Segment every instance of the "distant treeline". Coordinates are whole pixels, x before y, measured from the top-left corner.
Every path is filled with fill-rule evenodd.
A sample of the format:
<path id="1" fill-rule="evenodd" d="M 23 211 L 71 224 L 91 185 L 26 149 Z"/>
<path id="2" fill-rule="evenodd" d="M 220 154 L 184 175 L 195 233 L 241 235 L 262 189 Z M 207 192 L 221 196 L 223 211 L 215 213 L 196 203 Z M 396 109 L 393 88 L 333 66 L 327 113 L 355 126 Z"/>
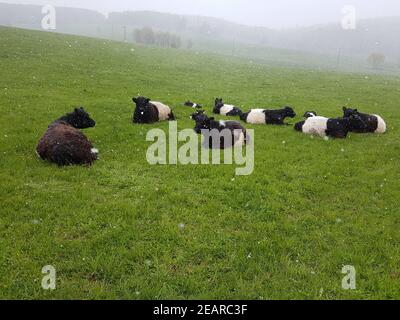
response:
<path id="1" fill-rule="evenodd" d="M 150 45 L 154 45 L 165 48 L 180 48 L 182 45 L 182 38 L 177 35 L 168 32 L 156 31 L 149 27 L 145 27 L 143 28 L 135 30 L 133 35 L 134 37 L 134 41 L 141 44 Z"/>

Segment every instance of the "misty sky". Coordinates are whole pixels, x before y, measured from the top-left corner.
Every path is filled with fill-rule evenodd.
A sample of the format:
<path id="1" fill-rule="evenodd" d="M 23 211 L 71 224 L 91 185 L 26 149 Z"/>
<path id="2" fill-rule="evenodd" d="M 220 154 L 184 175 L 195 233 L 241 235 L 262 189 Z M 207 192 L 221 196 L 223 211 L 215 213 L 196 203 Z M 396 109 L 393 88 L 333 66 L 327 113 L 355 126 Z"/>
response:
<path id="1" fill-rule="evenodd" d="M 105 13 L 112 11 L 137 10 L 153 10 L 173 13 L 203 15 L 218 17 L 248 25 L 256 25 L 277 28 L 282 28 L 327 23 L 340 23 L 342 15 L 342 8 L 346 5 L 353 5 L 357 10 L 358 18 L 365 18 L 387 16 L 400 16 L 400 0 L 145 0 L 43 0 L 0 0 L 0 2 L 5 2 L 23 4 L 45 4 L 93 9 Z"/>

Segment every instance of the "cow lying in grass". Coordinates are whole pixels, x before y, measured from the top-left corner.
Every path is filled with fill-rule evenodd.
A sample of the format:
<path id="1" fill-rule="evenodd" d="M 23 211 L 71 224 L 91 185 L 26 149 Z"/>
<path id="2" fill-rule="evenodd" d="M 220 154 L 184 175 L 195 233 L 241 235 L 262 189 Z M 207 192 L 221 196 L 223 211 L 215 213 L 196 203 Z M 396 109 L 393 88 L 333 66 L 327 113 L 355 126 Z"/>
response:
<path id="1" fill-rule="evenodd" d="M 143 97 L 138 97 L 131 100 L 136 104 L 136 108 L 133 117 L 133 122 L 140 124 L 149 124 L 161 121 L 169 120 L 170 121 L 175 120 L 174 114 L 172 112 L 171 108 L 159 102 L 150 101 L 150 99 Z"/>
<path id="2" fill-rule="evenodd" d="M 196 113 L 193 114 L 189 117 L 197 123 L 198 122 L 202 122 L 207 120 L 208 118 L 208 116 L 206 115 L 204 110 L 197 110 Z"/>
<path id="3" fill-rule="evenodd" d="M 239 108 L 232 105 L 224 104 L 223 99 L 219 98 L 216 98 L 215 102 L 215 106 L 213 112 L 214 114 L 218 114 L 224 116 L 238 116 L 241 114 L 241 110 Z"/>
<path id="4" fill-rule="evenodd" d="M 98 150 L 93 148 L 92 144 L 82 132 L 77 129 L 82 129 L 94 127 L 96 123 L 90 117 L 83 108 L 76 108 L 73 112 L 62 117 L 51 124 L 46 132 L 39 142 L 37 148 L 37 152 L 41 159 L 54 163 L 60 166 L 75 165 L 91 165 L 94 161 L 98 159 Z"/>
<path id="5" fill-rule="evenodd" d="M 196 103 L 190 102 L 192 101 L 188 101 L 184 103 L 184 107 L 185 106 L 195 109 L 201 109 L 202 107 L 202 105 Z"/>
<path id="6" fill-rule="evenodd" d="M 351 131 L 357 133 L 375 133 L 382 134 L 386 132 L 387 126 L 384 120 L 380 116 L 376 115 L 372 115 L 361 113 L 356 109 L 349 109 L 343 106 L 344 118 L 350 119 L 351 123 Z"/>
<path id="7" fill-rule="evenodd" d="M 240 113 L 240 119 L 245 122 L 251 124 L 263 124 L 284 125 L 284 120 L 287 118 L 294 118 L 296 115 L 292 107 L 285 107 L 284 109 L 276 110 L 254 109 L 246 113 Z"/>
<path id="8" fill-rule="evenodd" d="M 246 145 L 248 141 L 248 137 L 245 129 L 239 122 L 235 121 L 217 121 L 213 118 L 210 118 L 201 111 L 194 114 L 191 117 L 196 123 L 194 130 L 196 133 L 201 134 L 205 137 L 205 143 L 207 147 L 214 149 L 223 149 L 233 147 L 237 147 L 241 146 Z"/>
<path id="9" fill-rule="evenodd" d="M 322 137 L 346 138 L 351 130 L 351 123 L 350 119 L 339 118 L 337 119 L 329 119 L 324 117 L 316 116 L 310 116 L 304 121 L 300 122 L 295 125 L 295 130 L 306 134 L 315 135 Z"/>

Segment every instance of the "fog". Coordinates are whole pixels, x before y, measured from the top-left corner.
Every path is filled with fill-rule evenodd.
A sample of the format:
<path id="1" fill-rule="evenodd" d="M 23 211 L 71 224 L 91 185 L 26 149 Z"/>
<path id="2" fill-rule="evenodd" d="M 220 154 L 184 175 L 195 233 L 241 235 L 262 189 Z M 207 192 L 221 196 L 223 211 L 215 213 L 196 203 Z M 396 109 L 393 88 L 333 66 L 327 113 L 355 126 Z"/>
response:
<path id="1" fill-rule="evenodd" d="M 105 14 L 115 11 L 151 10 L 172 13 L 198 15 L 202 15 L 221 18 L 252 26 L 261 26 L 279 29 L 300 26 L 309 26 L 317 24 L 340 23 L 342 16 L 342 10 L 344 6 L 351 5 L 355 7 L 359 19 L 389 16 L 400 16 L 400 0 L 329 0 L 325 1 L 317 0 L 232 0 L 152 0 L 145 1 L 141 0 L 94 0 L 90 1 L 74 0 L 23 0 L 5 1 L 1 2 L 20 4 L 36 4 L 84 8 L 96 10 Z"/>
<path id="2" fill-rule="evenodd" d="M 400 72 L 400 4 L 399 0 L 266 0 L 148 0 L 100 0 L 96 1 L 60 0 L 0 0 L 0 25 L 42 31 L 43 5 L 50 5 L 56 7 L 56 14 L 54 32 L 79 35 L 165 48 L 191 50 L 195 52 L 211 52 L 226 56 L 232 56 L 268 64 L 352 71 L 374 70 L 378 72 Z"/>

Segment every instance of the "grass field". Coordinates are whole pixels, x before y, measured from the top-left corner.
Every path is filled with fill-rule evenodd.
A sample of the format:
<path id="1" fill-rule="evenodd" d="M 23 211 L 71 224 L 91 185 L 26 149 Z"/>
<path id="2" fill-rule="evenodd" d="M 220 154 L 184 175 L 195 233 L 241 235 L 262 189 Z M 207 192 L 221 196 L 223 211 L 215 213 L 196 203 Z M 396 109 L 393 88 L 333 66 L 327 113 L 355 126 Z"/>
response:
<path id="1" fill-rule="evenodd" d="M 45 299 L 318 299 L 400 299 L 400 236 L 399 231 L 400 161 L 400 78 L 355 74 L 343 74 L 279 68 L 211 55 L 194 55 L 181 51 L 147 48 L 120 43 L 46 33 L 0 28 L 0 180 L 0 298 Z M 192 128 L 191 110 L 181 106 L 187 98 L 205 104 L 210 113 L 213 100 L 217 95 L 245 108 L 293 105 L 299 116 L 290 123 L 301 119 L 304 112 L 311 109 L 327 116 L 340 116 L 342 105 L 358 106 L 362 111 L 381 114 L 389 123 L 389 132 L 383 136 L 353 134 L 346 140 L 324 140 L 299 134 L 290 127 L 246 126 L 255 129 L 255 170 L 252 176 L 234 177 L 235 165 L 207 166 L 150 166 L 146 160 L 146 132 L 153 127 L 168 129 L 168 122 L 151 126 L 131 125 L 130 120 L 134 109 L 130 99 L 139 93 L 170 104 L 178 117 L 178 129 Z M 85 132 L 100 151 L 101 159 L 92 168 L 76 167 L 61 168 L 40 161 L 34 152 L 37 142 L 49 123 L 79 105 L 84 105 L 98 125 Z M 51 264 L 57 269 L 57 290 L 47 292 L 41 288 L 42 268 Z M 357 290 L 342 290 L 343 265 L 353 265 L 357 271 Z"/>

